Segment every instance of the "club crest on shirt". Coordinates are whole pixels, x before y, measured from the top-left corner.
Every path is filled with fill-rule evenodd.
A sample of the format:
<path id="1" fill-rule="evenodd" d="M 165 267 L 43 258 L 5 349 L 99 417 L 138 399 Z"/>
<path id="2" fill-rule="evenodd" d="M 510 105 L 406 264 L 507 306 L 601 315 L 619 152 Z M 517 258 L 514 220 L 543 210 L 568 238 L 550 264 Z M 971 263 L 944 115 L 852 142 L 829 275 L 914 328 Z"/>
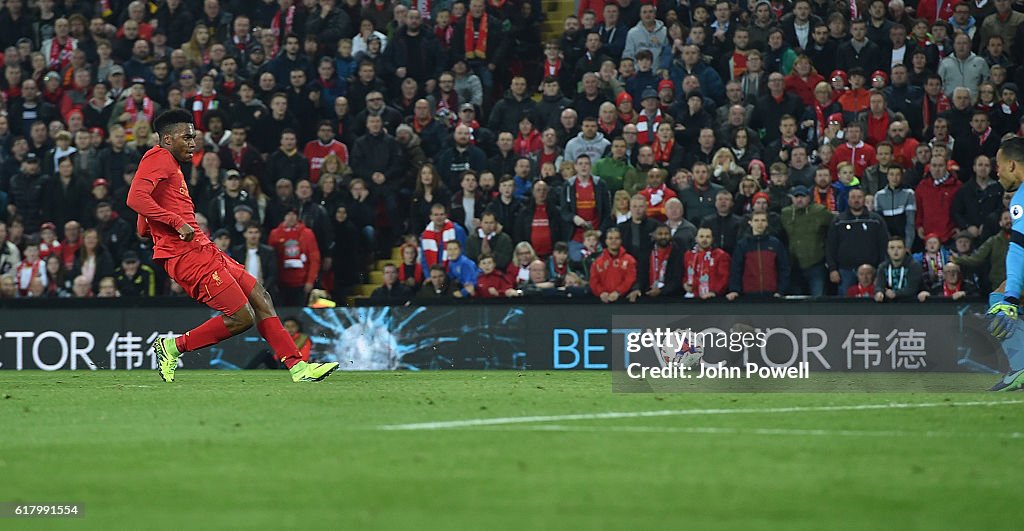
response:
<path id="1" fill-rule="evenodd" d="M 218 287 L 222 284 L 222 281 L 219 275 L 219 272 L 213 272 L 211 276 L 212 279 Z"/>
<path id="2" fill-rule="evenodd" d="M 1024 208 L 1020 205 L 1012 205 L 1010 209 L 1011 218 L 1015 220 L 1020 219 L 1024 214 Z"/>

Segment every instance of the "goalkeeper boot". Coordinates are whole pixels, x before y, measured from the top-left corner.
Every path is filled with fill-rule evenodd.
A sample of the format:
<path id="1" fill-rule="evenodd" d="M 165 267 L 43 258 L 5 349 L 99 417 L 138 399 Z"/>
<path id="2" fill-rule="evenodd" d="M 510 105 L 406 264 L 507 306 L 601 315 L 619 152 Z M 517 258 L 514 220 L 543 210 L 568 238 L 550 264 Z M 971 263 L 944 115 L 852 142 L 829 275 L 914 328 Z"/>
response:
<path id="1" fill-rule="evenodd" d="M 301 360 L 289 369 L 294 382 L 312 382 L 321 381 L 326 378 L 340 366 L 337 362 L 321 363 L 308 363 Z"/>
<path id="2" fill-rule="evenodd" d="M 1004 392 L 1020 390 L 1024 387 L 1024 369 L 1019 370 L 1007 373 L 1004 378 L 1003 378 L 988 390 L 994 392 Z"/>
<path id="3" fill-rule="evenodd" d="M 174 376 L 180 354 L 176 346 L 174 338 L 158 338 L 152 343 L 152 348 L 157 358 L 158 372 L 160 376 L 165 382 L 170 383 L 174 382 Z"/>

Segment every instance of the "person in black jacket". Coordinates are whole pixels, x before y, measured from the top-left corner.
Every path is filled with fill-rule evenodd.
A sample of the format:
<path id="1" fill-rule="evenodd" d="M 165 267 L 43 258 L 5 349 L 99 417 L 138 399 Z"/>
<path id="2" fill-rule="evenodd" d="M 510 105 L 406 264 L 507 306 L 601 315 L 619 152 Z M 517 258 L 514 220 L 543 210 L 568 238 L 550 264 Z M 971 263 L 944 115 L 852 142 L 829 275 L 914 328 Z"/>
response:
<path id="1" fill-rule="evenodd" d="M 372 115 L 366 116 L 366 123 L 367 133 L 357 139 L 352 151 L 351 166 L 356 176 L 364 179 L 378 187 L 394 179 L 398 180 L 404 173 L 404 156 L 400 144 L 383 129 L 383 121 L 380 115 Z"/>
<path id="2" fill-rule="evenodd" d="M 333 214 L 333 227 L 334 239 L 331 243 L 330 256 L 332 260 L 334 279 L 333 299 L 337 301 L 343 301 L 351 292 L 353 286 L 359 283 L 359 274 L 365 271 L 365 263 L 361 260 L 352 258 L 363 256 L 369 247 L 362 239 L 359 228 L 349 217 L 349 207 L 342 205 L 338 205 Z"/>
<path id="3" fill-rule="evenodd" d="M 405 24 L 394 37 L 388 41 L 384 54 L 384 62 L 389 72 L 394 72 L 398 79 L 410 78 L 415 80 L 427 95 L 434 91 L 437 79 L 445 66 L 442 49 L 433 32 L 423 30 L 421 14 L 417 9 L 409 9 L 405 16 Z"/>
<path id="4" fill-rule="evenodd" d="M 954 196 L 951 212 L 952 217 L 958 229 L 965 231 L 973 240 L 982 241 L 980 237 L 987 217 L 993 213 L 998 214 L 1005 209 L 1002 205 L 1003 188 L 999 183 L 991 178 L 992 163 L 989 157 L 980 154 L 974 161 L 973 168 L 974 178 L 968 181 L 958 189 Z"/>
<path id="5" fill-rule="evenodd" d="M 629 206 L 630 218 L 617 226 L 622 236 L 622 245 L 630 255 L 637 259 L 638 267 L 642 266 L 643 258 L 649 255 L 654 244 L 653 234 L 659 224 L 656 220 L 647 217 L 647 200 L 638 194 L 633 196 L 630 200 Z"/>
<path id="6" fill-rule="evenodd" d="M 507 175 L 501 177 L 498 186 L 499 195 L 488 204 L 487 212 L 494 213 L 499 224 L 508 232 L 512 232 L 513 236 L 518 238 L 518 234 L 512 230 L 514 223 L 519 221 L 517 217 L 524 205 L 522 200 L 513 196 L 515 190 L 514 177 Z M 553 210 L 551 214 L 556 216 L 557 220 L 557 216 Z M 518 239 L 515 241 L 523 241 Z"/>
<path id="7" fill-rule="evenodd" d="M 664 224 L 658 224 L 652 236 L 653 240 L 653 245 L 649 251 L 642 256 L 630 255 L 635 257 L 637 261 L 637 280 L 634 288 L 627 296 L 631 303 L 641 296 L 654 297 L 668 297 L 678 294 L 682 289 L 683 261 L 684 249 L 678 245 L 672 237 L 670 228 Z"/>
<path id="8" fill-rule="evenodd" d="M 40 174 L 40 166 L 38 156 L 34 153 L 28 153 L 21 165 L 21 171 L 10 180 L 9 202 L 15 206 L 17 214 L 23 218 L 24 226 L 29 227 L 32 232 L 42 223 L 42 218 L 44 187 L 45 180 Z"/>
<path id="9" fill-rule="evenodd" d="M 951 157 L 961 166 L 958 175 L 962 183 L 974 180 L 974 165 L 977 159 L 982 156 L 991 161 L 995 156 L 1000 144 L 1000 136 L 990 125 L 988 112 L 979 109 L 974 111 L 970 123 L 970 128 L 957 136 Z"/>
<path id="10" fill-rule="evenodd" d="M 855 68 L 859 68 L 866 72 L 872 72 L 883 67 L 882 62 L 882 51 L 879 45 L 867 39 L 867 32 L 866 21 L 862 19 L 852 21 L 850 28 L 851 39 L 839 45 L 836 52 L 836 68 L 848 72 Z"/>
<path id="11" fill-rule="evenodd" d="M 270 111 L 257 120 L 254 132 L 253 142 L 262 153 L 270 153 L 277 149 L 282 135 L 285 130 L 295 130 L 300 127 L 300 123 L 288 108 L 288 96 L 283 93 L 275 93 L 270 99 Z"/>
<path id="12" fill-rule="evenodd" d="M 716 213 L 702 218 L 700 227 L 711 228 L 715 237 L 715 246 L 731 254 L 735 247 L 740 233 L 743 227 L 743 218 L 733 213 L 733 196 L 726 190 L 719 190 L 715 197 L 715 205 Z"/>
<path id="13" fill-rule="evenodd" d="M 209 226 L 211 230 L 217 230 L 231 223 L 233 210 L 236 206 L 244 204 L 248 206 L 256 213 L 257 205 L 249 196 L 247 192 L 241 189 L 241 177 L 239 171 L 235 169 L 229 169 L 225 174 L 223 188 L 211 201 L 206 211 Z"/>
<path id="14" fill-rule="evenodd" d="M 57 173 L 47 178 L 43 184 L 42 205 L 43 220 L 52 222 L 61 227 L 68 221 L 79 218 L 90 196 L 90 191 L 85 179 L 74 173 L 74 163 L 73 156 L 65 156 L 60 159 L 57 168 Z"/>
<path id="15" fill-rule="evenodd" d="M 101 202 L 96 205 L 94 226 L 99 232 L 101 239 L 101 244 L 112 253 L 114 257 L 121 256 L 131 245 L 135 237 L 135 229 L 134 224 L 130 225 L 115 213 L 110 203 Z"/>
<path id="16" fill-rule="evenodd" d="M 784 76 L 780 73 L 776 72 L 769 75 L 768 82 L 769 94 L 758 98 L 749 125 L 756 130 L 763 131 L 762 143 L 767 144 L 779 138 L 780 134 L 779 128 L 782 117 L 786 115 L 793 116 L 802 116 L 805 107 L 799 96 L 785 91 Z"/>
<path id="17" fill-rule="evenodd" d="M 349 37 L 352 33 L 352 21 L 348 14 L 336 4 L 334 0 L 330 0 L 326 2 L 321 1 L 318 6 L 310 12 L 305 23 L 305 34 L 316 38 L 318 43 L 335 43 L 342 38 Z"/>
<path id="18" fill-rule="evenodd" d="M 880 215 L 865 208 L 864 203 L 865 194 L 861 188 L 851 188 L 848 193 L 848 208 L 837 216 L 830 227 L 826 239 L 826 261 L 830 274 L 831 282 L 839 285 L 838 294 L 845 294 L 848 288 L 857 283 L 856 269 L 863 264 L 880 264 L 885 258 L 889 237 L 886 223 Z"/>
<path id="19" fill-rule="evenodd" d="M 265 190 L 273 189 L 276 180 L 284 178 L 295 184 L 300 181 L 309 177 L 309 165 L 307 160 L 297 148 L 297 135 L 293 130 L 287 129 L 281 133 L 279 147 L 269 157 L 261 187 Z"/>
<path id="20" fill-rule="evenodd" d="M 298 206 L 298 214 L 300 219 L 306 227 L 313 231 L 316 238 L 322 259 L 322 268 L 328 271 L 331 267 L 331 261 L 329 253 L 330 245 L 334 238 L 330 217 L 324 207 L 314 200 L 312 185 L 308 180 L 300 180 L 296 186 L 295 193 Z"/>
<path id="21" fill-rule="evenodd" d="M 518 130 L 518 123 L 523 116 L 532 113 L 535 107 L 535 103 L 528 93 L 526 79 L 520 75 L 512 79 L 509 90 L 503 99 L 495 104 L 491 112 L 488 124 L 488 128 L 495 133 L 508 132 L 515 134 Z"/>
<path id="22" fill-rule="evenodd" d="M 409 301 L 413 295 L 409 287 L 398 281 L 398 269 L 394 264 L 389 264 L 384 267 L 383 275 L 384 279 L 383 285 L 375 289 L 370 296 L 370 300 L 373 304 L 382 305 L 402 305 Z"/>
<path id="23" fill-rule="evenodd" d="M 244 266 L 248 272 L 256 278 L 274 297 L 277 286 L 278 267 L 276 254 L 273 248 L 261 242 L 262 230 L 259 224 L 255 222 L 250 222 L 243 233 L 245 242 L 232 248 L 230 254 L 233 259 Z"/>

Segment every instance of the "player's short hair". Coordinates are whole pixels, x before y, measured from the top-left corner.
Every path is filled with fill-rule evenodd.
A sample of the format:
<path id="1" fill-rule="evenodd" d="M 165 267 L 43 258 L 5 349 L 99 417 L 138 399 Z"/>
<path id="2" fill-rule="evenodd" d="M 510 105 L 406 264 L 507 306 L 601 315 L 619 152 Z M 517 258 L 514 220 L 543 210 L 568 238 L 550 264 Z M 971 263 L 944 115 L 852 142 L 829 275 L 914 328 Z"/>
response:
<path id="1" fill-rule="evenodd" d="M 1003 140 L 999 148 L 1005 158 L 1020 163 L 1024 163 L 1024 137 L 1013 136 L 1013 137 Z"/>
<path id="2" fill-rule="evenodd" d="M 185 109 L 172 109 L 164 112 L 157 117 L 154 122 L 154 130 L 162 137 L 170 133 L 173 128 L 180 124 L 185 124 L 194 125 L 193 114 Z"/>

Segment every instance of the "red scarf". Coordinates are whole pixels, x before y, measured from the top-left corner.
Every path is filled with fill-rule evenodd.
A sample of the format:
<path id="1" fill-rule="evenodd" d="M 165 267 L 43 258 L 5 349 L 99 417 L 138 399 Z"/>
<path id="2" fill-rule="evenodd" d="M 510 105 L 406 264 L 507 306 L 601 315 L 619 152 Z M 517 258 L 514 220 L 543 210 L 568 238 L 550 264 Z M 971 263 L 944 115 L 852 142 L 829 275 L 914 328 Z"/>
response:
<path id="1" fill-rule="evenodd" d="M 962 281 L 958 281 L 956 285 L 952 288 L 945 282 L 943 282 L 943 297 L 951 298 L 956 292 L 962 291 L 961 287 L 962 285 Z"/>
<path id="2" fill-rule="evenodd" d="M 144 96 L 141 111 L 146 122 L 151 124 L 153 123 L 155 111 L 153 101 L 149 98 Z M 126 100 L 125 107 L 125 112 L 132 115 L 131 123 L 136 123 L 139 119 L 138 114 L 139 110 L 136 102 L 134 98 L 130 97 Z"/>
<path id="3" fill-rule="evenodd" d="M 443 49 L 447 50 L 450 46 L 453 33 L 453 28 L 449 26 L 445 28 L 436 27 L 434 31 L 435 32 L 435 36 L 441 44 Z"/>
<path id="4" fill-rule="evenodd" d="M 936 107 L 935 113 L 938 115 L 948 110 L 952 107 L 949 98 L 944 93 L 940 93 L 935 103 Z M 926 96 L 922 102 L 922 109 L 923 123 L 927 124 L 931 124 L 933 120 L 931 116 L 929 103 L 930 99 Z"/>
<path id="5" fill-rule="evenodd" d="M 558 76 L 562 66 L 562 61 L 559 57 L 553 65 L 548 59 L 545 59 L 544 64 L 544 73 L 545 77 L 550 76 L 556 77 Z"/>
<path id="6" fill-rule="evenodd" d="M 663 147 L 661 141 L 656 138 L 652 144 L 653 151 L 656 164 L 669 164 L 674 146 L 674 139 L 670 139 Z"/>
<path id="7" fill-rule="evenodd" d="M 649 123 L 646 111 L 639 113 L 636 124 L 637 128 L 637 143 L 641 145 L 649 145 L 654 139 L 654 133 L 661 122 L 663 117 L 660 109 L 658 109 L 652 123 Z"/>
<path id="8" fill-rule="evenodd" d="M 701 298 L 711 293 L 710 280 L 715 267 L 715 257 L 713 253 L 714 249 L 710 248 L 703 250 L 695 247 L 692 252 L 687 253 L 688 263 L 686 264 L 685 283 L 691 285 L 695 296 Z"/>
<path id="9" fill-rule="evenodd" d="M 987 140 L 993 131 L 990 125 L 984 132 L 979 135 L 979 145 L 983 145 Z"/>
<path id="10" fill-rule="evenodd" d="M 442 229 L 440 232 L 434 229 L 434 223 L 428 223 L 421 236 L 424 261 L 424 265 L 428 268 L 433 265 L 440 263 L 447 266 L 446 242 L 456 240 L 456 231 L 453 222 L 446 219 Z"/>
<path id="11" fill-rule="evenodd" d="M 56 37 L 54 37 L 51 46 L 48 65 L 51 70 L 59 70 L 64 68 L 69 65 L 73 49 L 73 40 L 69 35 L 62 46 Z"/>
<path id="12" fill-rule="evenodd" d="M 202 120 L 203 114 L 207 111 L 216 109 L 219 107 L 219 103 L 216 98 L 217 94 L 215 89 L 212 94 L 208 96 L 205 96 L 200 93 L 196 94 L 193 100 L 192 108 L 193 118 L 198 130 L 202 128 Z"/>
<path id="13" fill-rule="evenodd" d="M 422 284 L 423 280 L 423 274 L 422 265 L 416 262 L 413 266 L 413 277 L 417 285 Z M 409 265 L 404 263 L 398 267 L 399 281 L 404 283 L 409 278 L 410 278 L 406 272 L 406 268 L 410 267 Z"/>
<path id="14" fill-rule="evenodd" d="M 271 29 L 276 38 L 273 50 L 268 52 L 270 57 L 276 57 L 280 47 L 281 36 L 291 34 L 293 30 L 294 17 L 296 6 L 292 5 L 287 11 L 282 34 L 281 13 L 280 9 L 272 20 Z"/>
<path id="15" fill-rule="evenodd" d="M 485 11 L 481 16 L 478 30 L 474 31 L 472 14 L 467 13 L 466 17 L 465 40 L 465 57 L 470 60 L 474 59 L 478 59 L 482 60 L 487 58 L 488 15 Z"/>
<path id="16" fill-rule="evenodd" d="M 874 284 L 870 284 L 866 286 L 863 286 L 858 283 L 850 288 L 847 293 L 847 297 L 858 298 L 870 298 L 874 296 L 875 290 Z"/>
<path id="17" fill-rule="evenodd" d="M 665 274 L 671 250 L 671 245 L 661 248 L 656 245 L 651 252 L 649 271 L 649 284 L 648 288 L 660 288 L 664 287 Z"/>
<path id="18" fill-rule="evenodd" d="M 738 79 L 745 75 L 747 68 L 747 64 L 748 58 L 747 53 L 738 50 L 733 52 L 732 59 L 732 73 L 733 79 Z"/>
<path id="19" fill-rule="evenodd" d="M 243 161 L 248 149 L 247 144 L 244 144 L 240 150 L 229 149 L 236 169 L 241 169 Z"/>
<path id="20" fill-rule="evenodd" d="M 824 106 L 815 102 L 814 108 L 816 117 L 816 135 L 819 140 L 824 136 L 827 125 L 827 117 L 824 112 Z M 832 104 L 831 100 L 829 103 L 825 104 L 827 106 Z"/>

